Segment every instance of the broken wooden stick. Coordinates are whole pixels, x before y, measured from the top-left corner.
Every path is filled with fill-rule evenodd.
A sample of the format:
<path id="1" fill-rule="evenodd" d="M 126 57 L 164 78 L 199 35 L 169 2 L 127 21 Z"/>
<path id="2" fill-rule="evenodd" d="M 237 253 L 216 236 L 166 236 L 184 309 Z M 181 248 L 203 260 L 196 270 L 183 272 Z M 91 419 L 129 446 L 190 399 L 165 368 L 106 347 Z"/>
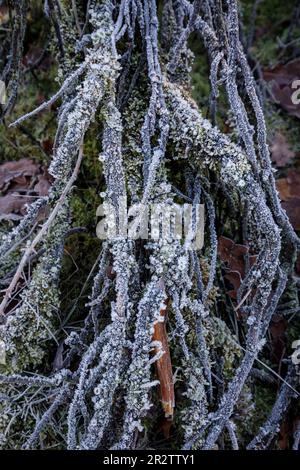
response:
<path id="1" fill-rule="evenodd" d="M 174 383 L 173 376 L 171 359 L 166 327 L 167 313 L 167 301 L 164 302 L 165 307 L 160 310 L 160 315 L 165 320 L 155 323 L 154 328 L 153 341 L 161 343 L 161 347 L 163 354 L 156 362 L 157 375 L 160 382 L 160 388 L 161 400 L 166 419 L 173 419 L 175 403 Z M 159 346 L 155 346 L 155 354 L 159 353 Z"/>

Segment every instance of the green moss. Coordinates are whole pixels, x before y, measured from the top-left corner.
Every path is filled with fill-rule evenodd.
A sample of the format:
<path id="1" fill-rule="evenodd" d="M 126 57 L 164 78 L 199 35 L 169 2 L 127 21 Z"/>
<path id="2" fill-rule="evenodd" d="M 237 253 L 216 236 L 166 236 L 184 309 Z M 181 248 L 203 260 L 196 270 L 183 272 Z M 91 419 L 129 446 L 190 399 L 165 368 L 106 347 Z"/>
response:
<path id="1" fill-rule="evenodd" d="M 193 63 L 192 76 L 192 96 L 198 104 L 204 115 L 208 112 L 209 100 L 210 89 L 209 76 L 209 67 L 207 57 L 205 50 L 202 45 L 199 37 L 197 35 L 191 42 L 190 46 L 195 56 Z"/>
<path id="2" fill-rule="evenodd" d="M 31 158 L 44 163 L 48 163 L 49 158 L 43 149 L 43 139 L 54 139 L 56 123 L 52 112 L 46 111 L 42 112 L 38 116 L 28 120 L 20 128 L 16 127 L 7 127 L 2 123 L 0 125 L 1 161 L 10 161 L 17 160 L 21 158 Z M 37 79 L 29 73 L 26 76 L 24 82 L 20 88 L 18 99 L 13 112 L 10 116 L 7 125 L 19 117 L 39 106 L 40 102 L 49 98 L 57 89 L 54 79 L 56 75 L 56 67 L 54 64 L 48 72 L 37 71 Z M 31 134 L 32 138 L 27 135 Z"/>
<path id="3" fill-rule="evenodd" d="M 245 421 L 239 423 L 239 432 L 244 442 L 248 444 L 252 438 L 256 435 L 261 425 L 265 422 L 269 415 L 276 399 L 277 391 L 266 385 L 257 382 L 252 385 L 253 407 L 252 413 L 245 417 Z"/>
<path id="4" fill-rule="evenodd" d="M 41 365 L 49 347 L 49 341 L 56 341 L 53 332 L 58 317 L 59 299 L 58 282 L 60 270 L 60 258 L 64 232 L 67 225 L 67 210 L 63 208 L 56 222 L 45 241 L 46 251 L 33 271 L 29 286 L 25 287 L 21 295 L 21 305 L 17 307 L 13 314 L 8 315 L 6 323 L 1 326 L 0 337 L 5 344 L 6 358 L 6 362 L 3 367 L 7 373 L 22 371 Z"/>
<path id="5" fill-rule="evenodd" d="M 265 0 L 259 4 L 257 9 L 256 26 L 255 25 L 257 38 L 254 41 L 251 50 L 255 58 L 258 59 L 262 66 L 271 67 L 277 64 L 279 56 L 282 52 L 280 43 L 285 43 L 288 35 L 290 25 L 290 21 L 294 11 L 295 3 L 293 0 L 287 0 L 285 3 L 280 0 Z M 253 0 L 242 0 L 241 5 L 241 11 L 243 16 L 245 28 L 245 37 L 249 35 L 250 22 L 253 9 Z M 292 36 L 289 40 L 295 39 Z"/>

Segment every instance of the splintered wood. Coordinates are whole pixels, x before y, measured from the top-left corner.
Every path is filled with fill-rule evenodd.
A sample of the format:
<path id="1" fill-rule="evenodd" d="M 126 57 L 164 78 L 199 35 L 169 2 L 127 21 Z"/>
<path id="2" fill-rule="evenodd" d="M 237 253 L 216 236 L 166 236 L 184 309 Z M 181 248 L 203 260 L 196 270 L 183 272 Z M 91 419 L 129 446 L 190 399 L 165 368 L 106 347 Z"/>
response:
<path id="1" fill-rule="evenodd" d="M 174 384 L 171 359 L 166 328 L 167 312 L 167 302 L 165 302 L 165 307 L 160 310 L 160 316 L 164 318 L 164 320 L 155 324 L 154 329 L 153 340 L 161 343 L 161 346 L 164 353 L 161 358 L 156 361 L 157 374 L 160 382 L 160 392 L 162 405 L 166 418 L 171 419 L 173 418 L 175 403 Z M 155 347 L 155 355 L 158 351 L 159 347 Z"/>

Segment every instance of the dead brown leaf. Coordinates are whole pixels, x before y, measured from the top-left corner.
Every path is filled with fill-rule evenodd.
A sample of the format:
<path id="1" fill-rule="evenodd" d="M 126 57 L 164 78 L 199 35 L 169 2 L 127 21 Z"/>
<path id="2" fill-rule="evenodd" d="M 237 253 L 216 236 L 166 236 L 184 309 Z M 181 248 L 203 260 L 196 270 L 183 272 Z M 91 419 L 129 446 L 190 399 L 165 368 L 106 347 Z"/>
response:
<path id="1" fill-rule="evenodd" d="M 22 196 L 18 194 L 14 193 L 10 193 L 0 198 L 0 220 L 17 220 L 21 219 L 25 212 L 25 204 L 29 202 L 31 198 L 27 196 Z"/>
<path id="2" fill-rule="evenodd" d="M 34 192 L 35 192 L 40 196 L 46 196 L 48 193 L 51 186 L 50 179 L 48 175 L 44 174 L 38 176 L 38 182 L 34 187 Z"/>
<path id="3" fill-rule="evenodd" d="M 273 142 L 271 146 L 271 151 L 272 159 L 276 164 L 279 167 L 283 167 L 290 163 L 293 158 L 295 157 L 295 153 L 291 150 L 286 138 L 282 133 L 278 132 L 277 132 L 274 137 Z"/>
<path id="4" fill-rule="evenodd" d="M 300 174 L 298 173 L 294 170 L 290 169 L 288 173 L 286 178 L 281 178 L 276 181 L 276 186 L 282 200 L 286 201 L 293 198 L 300 198 Z"/>
<path id="5" fill-rule="evenodd" d="M 30 159 L 24 158 L 17 161 L 6 162 L 0 166 L 0 190 L 6 190 L 9 184 L 13 182 L 21 185 L 26 186 L 28 181 L 25 177 L 31 177 L 39 173 L 39 166 Z"/>
<path id="6" fill-rule="evenodd" d="M 293 198 L 289 200 L 281 203 L 284 209 L 285 209 L 287 213 L 291 223 L 293 226 L 295 230 L 300 230 L 300 199 L 298 198 Z"/>
<path id="7" fill-rule="evenodd" d="M 295 90 L 292 88 L 292 84 L 295 80 L 300 79 L 300 59 L 296 59 L 285 64 L 280 64 L 270 70 L 264 70 L 264 79 L 268 82 L 270 82 L 271 88 L 272 93 L 275 99 L 289 114 L 300 118 L 300 104 L 293 104 L 291 97 Z"/>
<path id="8" fill-rule="evenodd" d="M 279 192 L 280 196 L 282 200 L 282 206 L 286 211 L 291 222 L 295 230 L 300 230 L 300 174 L 294 170 L 290 169 L 286 178 L 281 178 L 276 181 L 276 186 Z"/>
<path id="9" fill-rule="evenodd" d="M 233 241 L 227 237 L 221 236 L 218 242 L 218 252 L 221 260 L 224 264 L 226 273 L 224 277 L 231 283 L 234 289 L 227 292 L 232 298 L 237 299 L 237 292 L 245 275 L 245 255 L 249 252 L 249 248 L 246 246 L 241 244 L 237 244 Z M 256 261 L 256 255 L 249 255 L 249 262 L 251 267 Z"/>
<path id="10" fill-rule="evenodd" d="M 23 217 L 26 211 L 25 205 L 34 201 L 37 196 L 46 196 L 48 192 L 53 180 L 46 170 L 32 160 L 24 158 L 20 160 L 9 162 L 0 165 L 0 188 L 2 195 L 0 198 L 0 220 L 18 220 Z M 41 210 L 41 218 L 43 214 Z"/>

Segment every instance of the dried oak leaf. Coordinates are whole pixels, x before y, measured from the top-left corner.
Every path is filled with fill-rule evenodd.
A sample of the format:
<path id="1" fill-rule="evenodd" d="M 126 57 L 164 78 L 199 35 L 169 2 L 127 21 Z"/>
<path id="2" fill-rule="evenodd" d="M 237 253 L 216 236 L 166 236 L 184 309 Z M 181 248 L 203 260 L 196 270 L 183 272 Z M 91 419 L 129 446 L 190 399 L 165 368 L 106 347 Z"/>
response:
<path id="1" fill-rule="evenodd" d="M 287 213 L 291 223 L 293 226 L 295 230 L 300 230 L 300 199 L 296 198 L 294 198 L 287 201 L 283 202 L 282 203 L 283 208 L 285 209 Z"/>
<path id="2" fill-rule="evenodd" d="M 10 193 L 0 198 L 0 220 L 17 220 L 21 219 L 25 212 L 25 207 L 26 203 L 31 202 L 32 198 L 15 193 Z"/>
<path id="3" fill-rule="evenodd" d="M 276 186 L 282 200 L 282 206 L 286 211 L 291 222 L 295 230 L 300 230 L 300 174 L 295 171 L 290 169 L 286 178 L 281 178 L 276 181 Z"/>
<path id="4" fill-rule="evenodd" d="M 284 65 L 280 64 L 272 69 L 268 70 L 264 70 L 263 76 L 266 81 L 270 83 L 272 93 L 276 101 L 291 115 L 300 118 L 300 105 L 292 103 L 292 95 L 296 90 L 292 88 L 292 84 L 295 80 L 300 79 L 300 59 L 296 59 L 289 62 Z"/>
<path id="5" fill-rule="evenodd" d="M 290 169 L 287 174 L 287 178 L 281 178 L 276 181 L 276 186 L 282 200 L 286 201 L 292 198 L 296 198 L 300 199 L 300 173 L 298 173 L 294 170 Z"/>
<path id="6" fill-rule="evenodd" d="M 17 161 L 6 162 L 0 166 L 0 190 L 6 190 L 11 183 L 14 183 L 24 187 L 28 187 L 28 178 L 32 177 L 38 174 L 40 170 L 38 164 L 34 163 L 31 159 L 24 158 Z"/>
<path id="7" fill-rule="evenodd" d="M 6 162 L 0 166 L 0 188 L 2 195 L 0 198 L 0 220 L 20 220 L 26 212 L 26 205 L 34 201 L 37 196 L 46 196 L 48 192 L 53 180 L 46 170 L 39 165 L 35 163 L 30 159 L 25 158 L 18 161 Z M 45 216 L 44 211 L 41 211 L 39 220 Z"/>
<path id="8" fill-rule="evenodd" d="M 219 236 L 218 250 L 221 260 L 226 263 L 227 267 L 231 270 L 236 271 L 240 273 L 243 278 L 244 276 L 244 256 L 248 251 L 248 247 L 244 246 L 246 245 L 237 244 L 229 238 L 223 236 Z"/>
<path id="9" fill-rule="evenodd" d="M 42 173 L 44 174 L 38 176 L 38 181 L 36 185 L 34 187 L 34 192 L 35 192 L 40 196 L 46 196 L 48 193 L 51 186 L 52 181 L 52 177 L 46 172 Z"/>
<path id="10" fill-rule="evenodd" d="M 274 138 L 271 146 L 271 150 L 272 160 L 276 163 L 277 167 L 283 167 L 290 163 L 293 158 L 295 157 L 295 153 L 291 150 L 286 138 L 282 133 L 278 132 L 277 131 Z"/>
<path id="11" fill-rule="evenodd" d="M 232 240 L 224 236 L 220 236 L 218 243 L 218 252 L 221 260 L 225 265 L 225 271 L 226 273 L 224 277 L 231 283 L 234 289 L 227 292 L 232 298 L 237 299 L 237 292 L 245 275 L 245 255 L 249 252 L 249 248 L 246 246 L 241 244 L 237 244 Z M 249 255 L 249 261 L 251 267 L 255 262 L 257 257 L 254 255 Z"/>

